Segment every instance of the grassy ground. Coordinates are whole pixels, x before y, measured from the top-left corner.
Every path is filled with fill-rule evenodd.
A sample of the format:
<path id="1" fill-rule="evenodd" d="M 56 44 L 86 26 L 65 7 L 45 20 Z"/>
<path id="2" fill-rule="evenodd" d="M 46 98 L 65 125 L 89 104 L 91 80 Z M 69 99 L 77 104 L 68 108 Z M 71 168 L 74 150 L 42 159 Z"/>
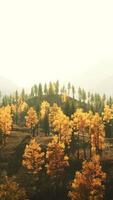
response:
<path id="1" fill-rule="evenodd" d="M 30 133 L 21 131 L 12 131 L 11 135 L 8 137 L 7 141 L 6 146 L 2 147 L 0 150 L 0 171 L 4 172 L 2 173 L 15 174 L 21 165 L 22 156 L 26 145 L 29 141 L 31 138 L 31 137 Z M 51 137 L 41 137 L 39 136 L 36 138 L 38 142 L 41 146 L 44 146 L 48 144 L 51 139 Z"/>
<path id="2" fill-rule="evenodd" d="M 9 137 L 8 136 L 6 146 L 2 147 L 0 153 L 0 169 L 2 172 L 3 173 L 10 174 L 14 172 L 12 171 L 15 171 L 17 167 L 16 165 L 20 164 L 19 163 L 21 155 L 22 152 L 23 154 L 23 148 L 29 140 L 30 139 L 30 135 L 28 133 L 24 132 L 17 132 L 13 131 Z M 18 149 L 20 149 L 20 151 L 18 154 Z M 17 164 L 13 162 L 17 162 L 18 164 Z M 18 147 L 22 147 L 22 149 L 20 148 Z M 24 145 L 21 145 L 22 144 Z"/>
<path id="3" fill-rule="evenodd" d="M 2 175 L 15 176 L 17 181 L 21 184 L 20 185 L 24 186 L 28 193 L 30 197 L 30 199 L 32 199 L 33 193 L 36 189 L 32 183 L 32 179 L 31 175 L 28 175 L 23 169 L 21 164 L 22 162 L 22 157 L 26 144 L 28 144 L 31 138 L 31 134 L 26 131 L 22 131 L 18 130 L 19 131 L 13 131 L 11 135 L 9 137 L 7 141 L 7 143 L 5 147 L 0 149 L 0 173 L 1 171 Z M 102 166 L 105 172 L 107 172 L 107 177 L 108 177 L 106 185 L 106 195 L 105 200 L 113 200 L 113 140 L 111 139 L 107 139 L 106 142 L 106 148 L 103 154 L 102 161 Z M 38 185 L 39 192 L 42 196 L 38 198 L 36 197 L 37 200 L 43 200 L 46 198 L 47 200 L 52 199 L 46 196 L 50 194 L 51 188 L 50 184 L 46 176 L 44 171 L 42 178 L 41 176 L 42 180 L 39 184 L 39 182 L 35 183 Z M 81 162 L 80 162 L 72 160 L 70 162 L 70 167 L 68 171 L 67 169 L 67 175 L 68 173 L 67 182 L 63 183 L 68 185 L 69 180 L 73 179 L 73 178 L 75 171 L 80 169 L 81 167 Z M 44 134 L 39 134 L 41 135 L 36 137 L 36 138 L 38 142 L 44 149 L 51 140 L 51 137 L 45 137 Z M 55 198 L 58 200 L 63 199 L 61 200 L 65 200 L 69 199 L 66 196 L 65 191 L 62 191 L 62 193 L 61 197 Z"/>

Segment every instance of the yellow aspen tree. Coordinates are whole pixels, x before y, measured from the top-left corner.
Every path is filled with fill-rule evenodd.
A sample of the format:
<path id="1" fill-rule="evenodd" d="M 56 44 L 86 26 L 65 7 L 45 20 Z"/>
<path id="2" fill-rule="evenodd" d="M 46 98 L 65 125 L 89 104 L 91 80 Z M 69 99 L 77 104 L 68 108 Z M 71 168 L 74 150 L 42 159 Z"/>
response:
<path id="1" fill-rule="evenodd" d="M 62 111 L 60 112 L 59 112 L 54 116 L 52 124 L 53 129 L 53 133 L 57 134 L 57 136 L 58 134 L 60 139 L 61 126 L 63 113 Z"/>
<path id="2" fill-rule="evenodd" d="M 40 108 L 40 122 L 41 126 L 43 129 L 46 135 L 50 134 L 49 133 L 49 115 L 50 105 L 47 101 L 43 101 Z"/>
<path id="3" fill-rule="evenodd" d="M 91 148 L 93 153 L 97 153 L 102 152 L 103 148 L 104 150 L 105 144 L 105 132 L 104 125 L 102 119 L 98 113 L 97 113 L 92 117 L 90 127 L 91 141 L 90 140 L 91 144 Z"/>
<path id="4" fill-rule="evenodd" d="M 72 125 L 73 131 L 76 135 L 77 133 L 77 140 L 78 152 L 77 150 L 78 154 L 77 152 L 78 156 L 78 160 L 80 156 L 80 154 L 79 145 L 82 140 L 83 146 L 85 143 L 85 138 L 87 135 L 87 129 L 89 124 L 88 117 L 88 113 L 83 112 L 83 110 L 81 109 L 77 109 L 76 111 L 72 116 L 72 123 L 71 121 Z M 83 147 L 84 152 L 84 156 L 86 159 L 86 154 L 85 147 Z"/>
<path id="5" fill-rule="evenodd" d="M 5 180 L 4 182 L 0 184 L 0 200 L 28 200 L 26 193 L 24 188 L 20 187 L 19 184 L 16 183 L 13 179 L 6 177 L 5 176 Z"/>
<path id="6" fill-rule="evenodd" d="M 110 107 L 109 105 L 105 105 L 104 110 L 102 114 L 103 122 L 105 126 L 106 134 L 107 137 L 111 136 L 112 131 L 111 131 L 113 116 L 113 105 Z"/>
<path id="7" fill-rule="evenodd" d="M 47 149 L 46 158 L 46 162 L 47 174 L 51 177 L 55 177 L 56 179 L 63 176 L 64 174 L 65 168 L 69 166 L 68 160 L 68 156 L 65 155 L 65 147 L 64 143 L 60 142 L 58 137 L 56 136 L 54 136 L 52 142 L 49 143 Z"/>
<path id="8" fill-rule="evenodd" d="M 65 170 L 69 165 L 69 159 L 67 155 L 65 153 L 65 144 L 60 141 L 59 140 L 58 136 L 54 136 L 52 141 L 48 144 L 46 155 L 46 165 L 45 165 L 47 169 L 47 175 L 48 175 L 50 179 L 50 183 L 52 183 L 51 187 L 53 187 L 53 189 L 52 189 L 55 194 L 55 197 L 57 197 L 58 192 L 59 192 L 64 184 L 66 176 Z"/>
<path id="9" fill-rule="evenodd" d="M 0 130 L 2 137 L 2 141 L 5 146 L 7 136 L 10 135 L 12 128 L 12 122 L 11 107 L 9 106 L 4 107 L 0 108 Z"/>
<path id="10" fill-rule="evenodd" d="M 26 145 L 25 151 L 23 155 L 23 159 L 22 164 L 28 171 L 34 174 L 38 174 L 41 171 L 44 164 L 44 154 L 41 150 L 41 148 L 39 144 L 37 143 L 35 139 L 32 139 L 29 144 L 30 145 Z"/>
<path id="11" fill-rule="evenodd" d="M 112 118 L 113 120 L 113 111 L 112 107 L 111 109 L 109 105 L 105 105 L 104 110 L 103 114 L 102 112 L 103 120 L 104 121 L 109 123 Z"/>
<path id="12" fill-rule="evenodd" d="M 28 104 L 24 101 L 21 100 L 19 103 L 18 108 L 18 113 L 20 113 L 27 109 L 28 108 Z"/>
<path id="13" fill-rule="evenodd" d="M 23 120 L 21 114 L 22 116 L 22 113 L 27 111 L 28 107 L 28 104 L 24 101 L 23 101 L 20 99 L 17 104 L 11 104 L 11 109 L 13 116 L 14 114 L 14 120 L 16 117 L 16 125 L 18 123 L 20 126 L 20 122 Z"/>
<path id="14" fill-rule="evenodd" d="M 71 141 L 72 132 L 71 123 L 69 119 L 69 117 L 68 117 L 62 112 L 61 108 L 59 108 L 55 103 L 50 109 L 49 120 L 51 129 L 55 135 L 55 132 L 58 136 L 60 141 L 64 142 L 67 145 L 69 145 Z"/>
<path id="15" fill-rule="evenodd" d="M 69 117 L 67 117 L 67 116 L 63 114 L 61 117 L 60 119 L 59 117 L 59 121 L 61 121 L 60 132 L 59 131 L 60 139 L 64 144 L 69 146 L 72 138 L 72 128 L 71 123 Z"/>
<path id="16" fill-rule="evenodd" d="M 32 136 L 34 136 L 34 132 L 35 128 L 39 121 L 37 115 L 37 114 L 33 107 L 30 107 L 27 113 L 27 116 L 25 117 L 26 121 L 26 127 L 27 127 L 31 130 Z"/>
<path id="17" fill-rule="evenodd" d="M 28 104 L 24 101 L 20 100 L 17 106 L 18 118 L 18 123 L 20 126 L 23 119 L 22 116 L 25 111 L 27 112 L 28 106 Z"/>
<path id="18" fill-rule="evenodd" d="M 91 131 L 91 122 L 94 115 L 93 115 L 92 111 L 89 111 L 87 117 L 87 122 L 88 128 L 87 133 L 88 131 L 88 136 L 89 150 L 89 156 L 91 159 L 92 154 L 92 150 L 91 137 L 92 136 Z"/>
<path id="19" fill-rule="evenodd" d="M 53 134 L 57 133 L 57 135 L 60 129 L 59 116 L 60 114 L 60 117 L 62 113 L 63 113 L 60 107 L 55 103 L 54 102 L 53 106 L 50 107 L 49 118 L 49 125 L 51 129 L 52 133 L 55 133 Z"/>
<path id="20" fill-rule="evenodd" d="M 40 113 L 41 119 L 45 119 L 43 118 L 49 113 L 50 105 L 47 101 L 43 101 L 40 107 Z"/>
<path id="21" fill-rule="evenodd" d="M 100 164 L 100 158 L 98 155 L 94 155 L 91 160 L 92 161 L 87 161 L 83 162 L 82 172 L 77 172 L 75 173 L 75 177 L 73 181 L 72 180 L 71 190 L 68 195 L 69 196 L 71 200 L 103 200 L 104 196 L 105 188 L 104 184 L 103 184 L 106 178 L 106 174 L 102 171 L 102 168 Z"/>

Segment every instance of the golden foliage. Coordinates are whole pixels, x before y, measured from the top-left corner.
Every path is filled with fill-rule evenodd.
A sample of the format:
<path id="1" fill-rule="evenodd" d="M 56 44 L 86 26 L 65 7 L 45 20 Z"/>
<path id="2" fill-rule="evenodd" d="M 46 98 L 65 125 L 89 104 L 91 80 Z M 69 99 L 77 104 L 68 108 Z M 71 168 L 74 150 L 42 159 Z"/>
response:
<path id="1" fill-rule="evenodd" d="M 18 103 L 19 104 L 11 104 L 11 109 L 13 113 L 17 113 L 15 112 L 21 113 L 25 111 L 26 109 L 27 111 L 28 105 L 25 101 L 20 100 Z"/>
<path id="2" fill-rule="evenodd" d="M 99 150 L 103 150 L 104 149 L 105 139 L 105 134 L 104 125 L 102 119 L 98 113 L 94 114 L 91 112 L 87 113 L 82 111 L 84 110 L 81 109 L 77 109 L 77 110 L 72 116 L 72 126 L 73 130 L 79 134 L 79 136 L 83 136 L 87 138 L 89 138 L 89 143 L 91 144 L 91 148 L 93 152 L 95 152 Z"/>
<path id="3" fill-rule="evenodd" d="M 102 119 L 99 115 L 97 112 L 95 115 L 94 114 L 91 120 L 90 127 L 91 141 L 90 140 L 91 144 L 92 150 L 94 152 L 99 150 L 103 150 L 105 145 L 105 132 L 103 123 Z"/>
<path id="4" fill-rule="evenodd" d="M 78 131 L 82 132 L 83 131 L 89 126 L 89 113 L 83 112 L 83 109 L 77 109 L 76 111 L 72 116 L 72 125 L 73 129 L 75 132 Z"/>
<path id="5" fill-rule="evenodd" d="M 11 107 L 9 106 L 4 107 L 0 108 L 0 129 L 2 133 L 2 134 L 9 135 L 11 132 L 12 126 L 12 122 Z"/>
<path id="6" fill-rule="evenodd" d="M 7 178 L 6 176 L 5 182 L 0 184 L 0 200 L 28 200 L 26 194 L 25 190 L 23 189 L 25 188 L 22 188 L 14 181 L 10 178 Z"/>
<path id="7" fill-rule="evenodd" d="M 18 105 L 17 111 L 19 112 L 17 113 L 22 113 L 24 111 L 28 108 L 28 104 L 24 101 L 21 100 Z"/>
<path id="8" fill-rule="evenodd" d="M 58 107 L 58 106 L 55 102 L 52 107 L 50 107 L 49 119 L 49 123 L 51 130 L 53 133 L 58 132 L 59 132 L 60 128 L 60 125 L 58 119 L 57 121 L 58 116 L 60 116 L 62 113 L 62 111 L 60 107 Z M 55 122 L 56 120 L 56 123 L 53 122 Z"/>
<path id="9" fill-rule="evenodd" d="M 104 121 L 109 122 L 112 118 L 113 120 L 113 105 L 111 109 L 109 105 L 105 105 L 104 110 L 103 114 L 102 112 L 103 120 Z"/>
<path id="10" fill-rule="evenodd" d="M 35 111 L 33 107 L 30 107 L 27 113 L 26 120 L 26 125 L 28 128 L 32 128 L 33 127 L 39 122 L 36 111 Z"/>
<path id="11" fill-rule="evenodd" d="M 64 173 L 64 169 L 69 166 L 68 159 L 68 158 L 65 154 L 64 149 L 65 151 L 65 147 L 64 143 L 60 142 L 58 137 L 56 136 L 54 136 L 52 142 L 48 144 L 47 153 L 46 152 L 47 165 L 46 163 L 47 170 L 47 174 L 50 176 L 56 176 L 54 177 L 62 176 Z"/>
<path id="12" fill-rule="evenodd" d="M 103 200 L 104 192 L 105 188 L 103 184 L 103 181 L 105 181 L 106 175 L 106 174 L 102 172 L 102 169 L 100 163 L 100 157 L 96 155 L 92 157 L 91 161 L 85 161 L 83 164 L 82 171 L 80 172 L 76 172 L 75 177 L 72 183 L 71 187 L 71 191 L 69 192 L 69 196 L 71 199 L 72 200 Z"/>
<path id="13" fill-rule="evenodd" d="M 37 140 L 33 139 L 31 140 L 29 145 L 26 145 L 25 151 L 23 155 L 23 159 L 22 163 L 25 168 L 29 171 L 35 174 L 35 173 L 39 173 L 42 169 L 42 167 L 44 163 L 44 154 L 45 153 L 41 152 L 41 149 L 39 145 L 36 141 Z"/>
<path id="14" fill-rule="evenodd" d="M 72 134 L 72 130 L 71 123 L 69 119 L 70 118 L 65 115 L 63 113 L 60 119 L 59 117 L 60 124 L 61 123 L 59 135 L 60 140 L 66 144 L 69 145 L 71 141 Z"/>
<path id="15" fill-rule="evenodd" d="M 61 108 L 56 105 L 58 104 L 54 104 L 50 109 L 49 120 L 50 126 L 53 132 L 53 133 L 57 133 L 61 141 L 65 143 L 65 144 L 69 144 L 71 141 L 72 132 L 71 123 L 69 119 L 69 117 L 68 117 L 62 112 Z"/>
<path id="16" fill-rule="evenodd" d="M 50 105 L 47 101 L 43 101 L 41 105 L 40 112 L 41 119 L 44 119 L 45 115 L 49 113 Z"/>

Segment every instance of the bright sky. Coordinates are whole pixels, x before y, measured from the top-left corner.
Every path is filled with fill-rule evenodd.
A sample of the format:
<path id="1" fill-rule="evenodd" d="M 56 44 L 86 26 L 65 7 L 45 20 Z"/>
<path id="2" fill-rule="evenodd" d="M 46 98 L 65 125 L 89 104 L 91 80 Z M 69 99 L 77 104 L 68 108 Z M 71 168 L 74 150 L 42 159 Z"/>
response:
<path id="1" fill-rule="evenodd" d="M 0 3 L 0 75 L 9 79 L 21 86 L 29 86 L 34 83 L 41 81 L 43 82 L 53 80 L 69 81 L 87 86 L 91 83 L 95 83 L 99 80 L 103 79 L 107 76 L 113 74 L 113 1 L 107 0 L 56 0 L 18 0 L 1 0 Z"/>

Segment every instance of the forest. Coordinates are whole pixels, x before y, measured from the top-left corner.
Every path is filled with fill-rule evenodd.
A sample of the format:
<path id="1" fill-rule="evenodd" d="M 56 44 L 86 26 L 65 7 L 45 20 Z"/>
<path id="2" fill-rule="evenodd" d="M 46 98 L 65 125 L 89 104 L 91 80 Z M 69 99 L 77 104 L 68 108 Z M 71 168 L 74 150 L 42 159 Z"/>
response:
<path id="1" fill-rule="evenodd" d="M 1 96 L 0 115 L 0 200 L 51 200 L 113 200 L 113 97 L 109 97 L 104 94 L 102 95 L 85 91 L 83 88 L 78 88 L 69 82 L 67 85 L 61 85 L 58 81 L 41 84 L 36 84 L 31 87 L 31 91 L 29 92 L 24 89 L 21 91 L 16 91 L 10 95 Z"/>

